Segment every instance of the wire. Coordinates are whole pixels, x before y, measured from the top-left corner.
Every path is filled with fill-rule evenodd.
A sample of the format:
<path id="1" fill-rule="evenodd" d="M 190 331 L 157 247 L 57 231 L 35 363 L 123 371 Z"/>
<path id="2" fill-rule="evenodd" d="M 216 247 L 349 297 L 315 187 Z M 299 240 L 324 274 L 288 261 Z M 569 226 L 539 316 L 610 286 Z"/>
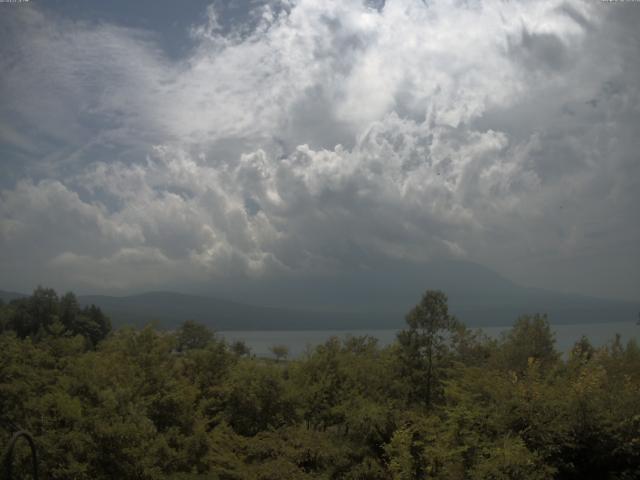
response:
<path id="1" fill-rule="evenodd" d="M 15 445 L 20 437 L 24 437 L 29 444 L 31 451 L 33 479 L 38 480 L 38 466 L 36 449 L 34 440 L 31 434 L 24 430 L 20 430 L 13 435 L 10 441 L 4 456 L 3 459 L 4 472 L 6 480 L 12 480 L 12 465 Z"/>

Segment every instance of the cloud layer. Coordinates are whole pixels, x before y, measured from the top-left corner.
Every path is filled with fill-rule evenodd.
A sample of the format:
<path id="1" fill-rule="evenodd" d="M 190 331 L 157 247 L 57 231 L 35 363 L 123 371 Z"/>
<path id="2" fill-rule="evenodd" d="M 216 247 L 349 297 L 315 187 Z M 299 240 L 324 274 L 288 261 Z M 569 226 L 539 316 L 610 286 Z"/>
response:
<path id="1" fill-rule="evenodd" d="M 27 288 L 37 281 L 104 291 L 218 282 L 229 276 L 309 275 L 365 268 L 387 258 L 420 261 L 436 258 L 463 258 L 487 265 L 524 283 L 587 293 L 635 298 L 640 288 L 640 223 L 638 219 L 640 108 L 637 9 L 576 1 L 562 2 L 442 1 L 392 0 L 376 7 L 369 2 L 303 0 L 256 7 L 248 24 L 227 26 L 221 8 L 210 7 L 188 32 L 196 46 L 180 61 L 166 58 L 151 34 L 114 25 L 71 22 L 34 9 L 16 9 L 1 22 L 8 26 L 2 48 L 0 130 L 7 173 L 0 196 L 0 267 L 7 287 Z"/>

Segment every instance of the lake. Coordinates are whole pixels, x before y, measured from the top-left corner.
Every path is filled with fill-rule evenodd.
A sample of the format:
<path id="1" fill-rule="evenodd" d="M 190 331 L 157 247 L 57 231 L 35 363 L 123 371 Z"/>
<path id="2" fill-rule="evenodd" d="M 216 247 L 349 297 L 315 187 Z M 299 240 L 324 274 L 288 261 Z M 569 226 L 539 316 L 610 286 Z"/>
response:
<path id="1" fill-rule="evenodd" d="M 222 331 L 217 333 L 228 341 L 242 340 L 251 348 L 251 352 L 258 356 L 271 356 L 270 347 L 277 345 L 284 345 L 288 347 L 290 352 L 290 357 L 297 357 L 307 350 L 323 343 L 332 336 L 343 338 L 349 335 L 354 336 L 369 335 L 378 339 L 380 345 L 387 345 L 395 341 L 398 330 L 390 329 L 382 330 L 347 330 L 263 331 Z M 561 352 L 568 352 L 575 342 L 583 335 L 587 336 L 594 346 L 601 346 L 613 340 L 616 333 L 620 333 L 623 343 L 633 338 L 640 339 L 640 327 L 633 322 L 617 322 L 613 323 L 576 324 L 568 325 L 550 325 L 555 333 L 556 347 Z M 509 326 L 491 327 L 480 328 L 490 337 L 498 337 L 503 331 L 508 330 Z"/>

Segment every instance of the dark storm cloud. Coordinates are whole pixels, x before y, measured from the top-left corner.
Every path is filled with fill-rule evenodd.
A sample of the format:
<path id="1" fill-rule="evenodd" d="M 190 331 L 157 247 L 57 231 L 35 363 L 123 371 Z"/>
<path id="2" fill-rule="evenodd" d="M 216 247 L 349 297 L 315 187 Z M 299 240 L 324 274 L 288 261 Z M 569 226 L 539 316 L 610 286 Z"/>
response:
<path id="1" fill-rule="evenodd" d="M 523 67 L 534 70 L 538 69 L 561 70 L 568 67 L 571 59 L 562 41 L 555 34 L 544 33 L 538 34 L 529 32 L 526 28 L 522 28 L 521 39 L 510 46 L 511 54 L 516 60 L 520 61 Z"/>
<path id="2" fill-rule="evenodd" d="M 113 20 L 96 24 L 35 8 L 5 17 L 9 38 L 2 47 L 0 134 L 11 175 L 3 180 L 0 207 L 3 270 L 18 289 L 42 280 L 97 289 L 138 288 L 182 282 L 205 285 L 230 275 L 267 281 L 281 275 L 306 275 L 363 269 L 389 261 L 416 262 L 436 258 L 464 258 L 486 264 L 524 283 L 633 298 L 640 286 L 638 201 L 639 73 L 637 21 L 640 9 L 582 2 L 428 2 L 401 0 L 382 2 L 300 0 L 295 2 L 216 4 L 201 11 L 183 32 L 190 42 L 180 58 L 166 52 L 156 30 Z M 596 274 L 605 264 L 612 273 L 603 278 Z"/>

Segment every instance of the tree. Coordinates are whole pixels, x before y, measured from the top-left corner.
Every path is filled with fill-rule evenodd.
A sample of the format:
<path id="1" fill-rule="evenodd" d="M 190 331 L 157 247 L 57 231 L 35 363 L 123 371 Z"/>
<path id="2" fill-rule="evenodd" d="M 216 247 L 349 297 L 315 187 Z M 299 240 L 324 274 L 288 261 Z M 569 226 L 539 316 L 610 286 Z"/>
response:
<path id="1" fill-rule="evenodd" d="M 15 323 L 36 332 L 22 337 L 10 330 L 0 333 L 0 438 L 8 439 L 15 430 L 26 429 L 35 437 L 42 471 L 50 480 L 119 478 L 191 480 L 210 478 L 269 480 L 282 478 L 325 479 L 529 479 L 640 478 L 640 348 L 634 339 L 625 345 L 619 337 L 607 346 L 594 348 L 585 337 L 576 344 L 570 357 L 562 360 L 554 351 L 552 333 L 545 317 L 524 317 L 499 341 L 490 341 L 481 334 L 463 328 L 449 315 L 445 295 L 429 291 L 407 317 L 408 325 L 399 342 L 381 348 L 372 337 L 334 338 L 283 365 L 260 358 L 244 357 L 202 325 L 188 322 L 174 334 L 157 331 L 154 327 L 117 329 L 92 350 L 76 331 L 95 339 L 108 320 L 97 307 L 80 307 L 71 293 L 46 306 L 47 291 L 38 293 L 41 310 L 32 307 L 28 298 L 0 307 L 0 322 L 24 318 L 35 323 Z M 23 457 L 17 450 L 14 465 L 17 478 L 26 478 Z M 37 319 L 55 318 L 47 331 Z M 185 351 L 175 354 L 179 336 Z"/>
<path id="2" fill-rule="evenodd" d="M 72 332 L 76 330 L 77 326 L 76 324 L 77 318 L 80 314 L 80 308 L 79 303 L 75 295 L 71 292 L 67 292 L 60 298 L 59 307 L 59 319 L 67 331 Z"/>
<path id="3" fill-rule="evenodd" d="M 40 335 L 49 330 L 49 328 L 58 318 L 58 310 L 59 304 L 56 292 L 52 289 L 45 288 L 38 286 L 30 297 L 13 300 L 10 304 L 11 312 L 6 327 L 15 331 L 20 338 L 24 338 L 28 336 L 35 337 Z"/>
<path id="4" fill-rule="evenodd" d="M 540 363 L 543 370 L 547 368 L 558 360 L 559 356 L 555 348 L 555 339 L 546 315 L 535 314 L 521 316 L 514 325 L 502 338 L 503 365 L 509 369 L 518 372 L 523 372 L 527 370 L 530 358 Z"/>
<path id="5" fill-rule="evenodd" d="M 271 347 L 270 346 L 270 350 L 274 356 L 275 356 L 277 361 L 279 361 L 288 357 L 289 353 L 289 348 L 285 345 L 275 345 Z"/>
<path id="6" fill-rule="evenodd" d="M 4 320 L 4 328 L 15 331 L 19 338 L 31 337 L 35 339 L 40 339 L 44 336 L 70 336 L 83 335 L 89 345 L 94 346 L 108 335 L 111 330 L 111 324 L 109 319 L 98 306 L 92 305 L 81 309 L 75 295 L 70 292 L 59 298 L 53 289 L 45 288 L 39 286 L 30 297 L 13 300 L 9 305 L 2 309 Z"/>
<path id="7" fill-rule="evenodd" d="M 553 478 L 557 470 L 552 467 L 546 465 L 539 455 L 528 450 L 521 438 L 507 435 L 503 438 L 498 439 L 492 447 L 486 449 L 478 463 L 471 472 L 471 478 L 502 479 L 509 479 L 516 478 L 526 480 L 542 480 Z"/>
<path id="8" fill-rule="evenodd" d="M 103 314 L 100 308 L 94 305 L 83 308 L 80 314 L 76 315 L 72 328 L 72 333 L 82 335 L 90 341 L 93 346 L 105 338 L 111 330 L 111 324 L 109 318 Z"/>
<path id="9" fill-rule="evenodd" d="M 183 323 L 178 332 L 177 343 L 177 347 L 178 351 L 185 351 L 193 349 L 200 349 L 204 348 L 213 340 L 214 334 L 208 327 L 194 321 L 188 320 Z"/>
<path id="10" fill-rule="evenodd" d="M 9 308 L 4 302 L 1 298 L 0 301 L 0 335 L 7 327 L 7 325 L 9 320 L 10 312 Z"/>
<path id="11" fill-rule="evenodd" d="M 238 434 L 246 436 L 252 436 L 263 430 L 280 427 L 289 423 L 293 423 L 295 419 L 294 409 L 290 399 L 286 392 L 286 386 L 284 382 L 281 369 L 273 365 L 256 365 L 249 360 L 243 360 L 234 366 L 225 384 L 224 406 L 223 419 L 227 421 Z"/>
<path id="12" fill-rule="evenodd" d="M 583 335 L 574 345 L 570 353 L 570 359 L 578 359 L 582 361 L 589 361 L 594 355 L 596 350 L 591 343 L 587 337 Z"/>
<path id="13" fill-rule="evenodd" d="M 440 291 L 427 290 L 419 303 L 407 314 L 406 319 L 409 328 L 400 332 L 398 336 L 399 343 L 401 344 L 404 362 L 412 382 L 414 400 L 422 401 L 429 407 L 435 396 L 439 395 L 441 373 L 438 368 L 443 364 L 447 351 L 447 339 L 455 329 L 458 324 L 454 317 L 449 314 L 446 294 Z"/>
<path id="14" fill-rule="evenodd" d="M 455 360 L 462 363 L 467 366 L 477 366 L 484 365 L 491 359 L 495 357 L 497 350 L 497 341 L 489 337 L 481 330 L 474 330 L 467 328 L 463 323 L 458 323 L 453 330 L 451 337 L 451 347 L 455 356 Z"/>
<path id="15" fill-rule="evenodd" d="M 44 328 L 45 330 L 58 319 L 59 305 L 58 297 L 54 289 L 38 286 L 31 296 L 28 300 L 30 313 L 35 323 L 35 328 L 37 329 Z"/>
<path id="16" fill-rule="evenodd" d="M 244 343 L 246 342 L 239 340 L 233 342 L 230 346 L 230 350 L 236 355 L 240 357 L 247 356 L 249 356 L 251 352 L 251 348 Z"/>

